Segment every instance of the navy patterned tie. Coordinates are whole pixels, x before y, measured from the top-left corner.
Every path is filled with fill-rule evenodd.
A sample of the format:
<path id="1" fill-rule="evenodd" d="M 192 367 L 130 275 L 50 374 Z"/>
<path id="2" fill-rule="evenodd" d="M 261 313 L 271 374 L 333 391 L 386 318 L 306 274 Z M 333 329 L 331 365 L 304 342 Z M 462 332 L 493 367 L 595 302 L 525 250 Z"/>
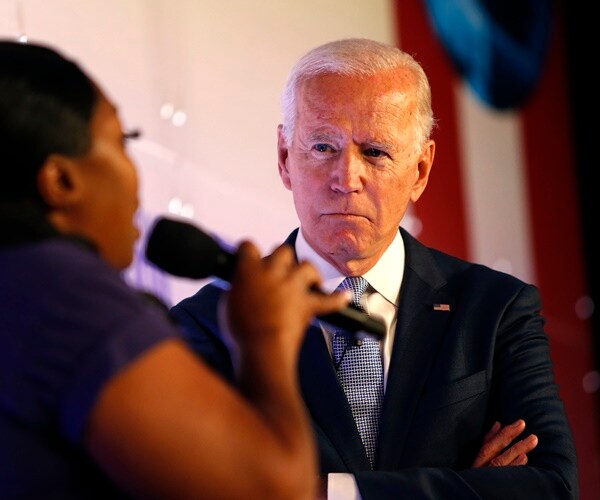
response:
<path id="1" fill-rule="evenodd" d="M 374 464 L 376 454 L 380 415 L 383 398 L 383 370 L 381 353 L 378 341 L 370 337 L 357 342 L 352 337 L 342 333 L 336 333 L 333 338 L 333 355 L 339 380 L 344 390 L 357 427 L 372 468 Z M 369 284 L 364 277 L 347 277 L 337 289 L 350 289 L 354 291 L 354 297 L 353 304 L 364 311 L 360 303 L 360 297 Z"/>

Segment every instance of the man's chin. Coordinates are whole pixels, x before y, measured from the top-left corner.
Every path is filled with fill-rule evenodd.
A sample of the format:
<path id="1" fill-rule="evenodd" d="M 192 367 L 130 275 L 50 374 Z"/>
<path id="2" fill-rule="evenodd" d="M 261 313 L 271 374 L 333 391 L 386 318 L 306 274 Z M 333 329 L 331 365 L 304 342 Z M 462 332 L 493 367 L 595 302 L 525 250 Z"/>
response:
<path id="1" fill-rule="evenodd" d="M 356 239 L 356 233 L 350 234 L 342 234 L 338 236 L 333 235 L 327 239 L 328 243 L 327 248 L 327 254 L 333 257 L 337 257 L 344 260 L 353 260 L 359 258 L 363 252 L 363 250 Z"/>
<path id="2" fill-rule="evenodd" d="M 350 259 L 359 258 L 365 249 L 364 245 L 366 230 L 364 224 L 337 223 L 333 224 L 321 225 L 317 231 L 308 232 L 304 229 L 304 235 L 308 243 L 319 253 L 325 258 L 332 256 L 342 256 L 352 258 Z M 363 235 L 362 240 L 357 239 L 357 235 Z"/>

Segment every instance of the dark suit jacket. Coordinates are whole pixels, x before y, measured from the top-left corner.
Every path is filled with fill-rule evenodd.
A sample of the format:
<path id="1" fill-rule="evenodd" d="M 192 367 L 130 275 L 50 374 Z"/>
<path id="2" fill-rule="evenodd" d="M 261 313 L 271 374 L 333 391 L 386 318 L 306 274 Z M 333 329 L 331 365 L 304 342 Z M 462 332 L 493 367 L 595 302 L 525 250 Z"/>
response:
<path id="1" fill-rule="evenodd" d="M 371 470 L 342 389 L 337 379 L 320 327 L 309 327 L 300 357 L 299 370 L 304 399 L 311 414 L 319 449 L 321 473 L 346 472 L 355 475 L 363 499 L 429 498 L 434 499 L 508 498 L 541 499 L 578 498 L 578 480 L 575 448 L 568 421 L 555 382 L 539 294 L 536 288 L 506 274 L 425 247 L 401 228 L 406 250 L 405 272 L 400 294 L 397 324 L 381 418 L 379 453 L 375 470 Z M 216 305 L 221 291 L 217 286 L 209 285 L 172 308 L 172 317 L 181 324 L 193 348 L 231 382 L 235 383 L 230 357 L 221 339 L 216 318 Z M 494 420 L 507 424 L 519 418 L 526 419 L 526 433 L 536 433 L 540 444 L 530 453 L 528 466 L 469 468 Z M 433 304 L 449 304 L 450 311 L 436 310 Z M 285 242 L 293 245 L 297 230 Z"/>

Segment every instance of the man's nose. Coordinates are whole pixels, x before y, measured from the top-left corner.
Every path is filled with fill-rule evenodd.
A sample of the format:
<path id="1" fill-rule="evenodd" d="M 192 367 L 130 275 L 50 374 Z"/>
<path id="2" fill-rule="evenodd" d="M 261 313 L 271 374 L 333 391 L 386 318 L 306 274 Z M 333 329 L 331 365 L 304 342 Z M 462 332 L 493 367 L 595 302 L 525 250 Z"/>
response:
<path id="1" fill-rule="evenodd" d="M 364 182 L 364 174 L 365 170 L 364 159 L 359 151 L 347 151 L 338 157 L 333 168 L 331 179 L 331 190 L 338 191 L 344 193 L 356 192 L 362 190 Z"/>

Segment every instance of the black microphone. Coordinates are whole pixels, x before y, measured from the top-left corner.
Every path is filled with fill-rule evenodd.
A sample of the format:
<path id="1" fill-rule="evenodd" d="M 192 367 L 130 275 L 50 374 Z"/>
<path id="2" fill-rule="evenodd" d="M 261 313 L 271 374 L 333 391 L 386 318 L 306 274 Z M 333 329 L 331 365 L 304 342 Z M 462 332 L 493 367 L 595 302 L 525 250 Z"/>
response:
<path id="1" fill-rule="evenodd" d="M 230 282 L 236 266 L 237 256 L 224 248 L 212 237 L 194 225 L 182 221 L 161 217 L 155 222 L 147 241 L 145 253 L 147 260 L 169 274 L 192 279 L 201 279 L 213 276 Z M 359 337 L 366 335 L 379 339 L 383 338 L 386 332 L 385 325 L 379 320 L 369 316 L 354 306 L 351 305 L 337 312 L 318 316 L 320 320 L 342 329 L 350 335 Z"/>

